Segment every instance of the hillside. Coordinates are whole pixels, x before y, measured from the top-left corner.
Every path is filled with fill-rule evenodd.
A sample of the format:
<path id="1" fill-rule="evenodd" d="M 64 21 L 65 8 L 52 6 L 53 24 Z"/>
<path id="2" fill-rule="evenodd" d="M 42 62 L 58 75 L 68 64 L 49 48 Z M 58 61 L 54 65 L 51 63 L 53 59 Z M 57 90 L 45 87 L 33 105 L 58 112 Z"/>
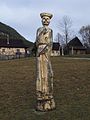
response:
<path id="1" fill-rule="evenodd" d="M 15 39 L 22 40 L 25 45 L 29 47 L 33 45 L 33 43 L 27 40 L 16 31 L 16 30 L 9 26 L 1 22 L 0 23 L 0 39 L 2 39 L 6 37 L 7 36 L 2 35 L 4 34 L 8 34 L 9 35 L 9 39 Z"/>

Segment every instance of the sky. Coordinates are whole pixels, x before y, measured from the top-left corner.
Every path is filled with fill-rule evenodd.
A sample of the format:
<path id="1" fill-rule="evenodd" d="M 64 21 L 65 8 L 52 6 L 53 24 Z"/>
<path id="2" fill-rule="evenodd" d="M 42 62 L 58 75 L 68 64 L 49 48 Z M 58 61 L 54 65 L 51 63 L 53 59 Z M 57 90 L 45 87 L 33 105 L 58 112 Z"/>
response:
<path id="1" fill-rule="evenodd" d="M 42 26 L 40 15 L 40 13 L 44 12 L 48 12 L 53 14 L 53 19 L 52 17 L 50 25 L 49 27 L 53 29 L 54 39 L 56 35 L 56 34 L 61 32 L 59 28 L 58 27 L 59 22 L 62 20 L 63 16 L 68 16 L 72 21 L 72 28 L 76 35 L 78 35 L 77 34 L 79 30 L 83 25 L 87 25 L 90 24 L 90 14 L 89 16 L 90 8 L 90 0 L 0 0 L 0 22 L 4 23 L 12 27 L 23 36 L 28 40 L 34 42 L 35 42 L 36 36 L 36 32 L 38 28 Z"/>

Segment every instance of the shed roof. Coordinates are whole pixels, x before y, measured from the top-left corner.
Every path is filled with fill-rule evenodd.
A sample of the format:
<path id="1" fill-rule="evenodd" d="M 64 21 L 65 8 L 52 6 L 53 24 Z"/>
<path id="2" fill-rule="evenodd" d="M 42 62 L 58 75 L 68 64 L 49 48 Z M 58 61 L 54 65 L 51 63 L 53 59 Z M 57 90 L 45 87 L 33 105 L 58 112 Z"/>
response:
<path id="1" fill-rule="evenodd" d="M 68 46 L 79 47 L 77 46 L 81 47 L 83 46 L 83 45 L 79 39 L 80 38 L 76 37 L 72 39 L 68 44 Z"/>
<path id="2" fill-rule="evenodd" d="M 67 45 L 69 48 L 70 49 L 72 49 L 73 46 L 73 49 L 78 50 L 86 50 L 86 49 L 81 42 L 78 37 L 73 38 Z"/>
<path id="3" fill-rule="evenodd" d="M 57 42 L 53 42 L 53 45 L 52 50 L 54 50 L 58 51 L 60 47 L 60 44 Z"/>

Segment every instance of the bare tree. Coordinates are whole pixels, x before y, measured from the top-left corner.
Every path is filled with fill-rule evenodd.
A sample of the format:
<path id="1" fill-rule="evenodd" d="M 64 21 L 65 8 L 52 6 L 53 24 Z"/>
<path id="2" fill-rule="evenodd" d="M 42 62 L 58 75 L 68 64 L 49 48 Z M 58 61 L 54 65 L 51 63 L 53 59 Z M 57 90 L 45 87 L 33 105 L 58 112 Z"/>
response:
<path id="1" fill-rule="evenodd" d="M 60 46 L 66 45 L 65 44 L 64 37 L 59 33 L 58 32 L 54 40 L 60 44 Z"/>
<path id="2" fill-rule="evenodd" d="M 61 19 L 63 20 L 59 23 L 59 29 L 61 30 L 63 38 L 67 46 L 68 40 L 69 42 L 71 32 L 70 32 L 72 24 L 72 20 L 67 16 L 65 16 Z"/>
<path id="3" fill-rule="evenodd" d="M 81 36 L 85 46 L 90 47 L 90 25 L 86 25 L 88 26 L 82 26 L 79 32 Z"/>

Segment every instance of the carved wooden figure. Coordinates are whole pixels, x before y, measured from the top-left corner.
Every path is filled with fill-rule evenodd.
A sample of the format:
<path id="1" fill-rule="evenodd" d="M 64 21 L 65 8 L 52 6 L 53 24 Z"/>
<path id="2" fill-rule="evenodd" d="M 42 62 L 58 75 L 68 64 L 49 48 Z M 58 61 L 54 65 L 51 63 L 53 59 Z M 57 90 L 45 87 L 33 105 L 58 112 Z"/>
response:
<path id="1" fill-rule="evenodd" d="M 53 72 L 51 64 L 51 60 L 50 59 L 52 47 L 53 39 L 53 33 L 52 28 L 51 30 L 48 26 L 50 22 L 51 17 L 52 19 L 52 14 L 48 13 L 41 13 L 40 15 L 42 19 L 42 23 L 43 27 L 41 27 L 37 30 L 36 37 L 36 43 L 37 51 L 36 55 L 37 61 L 36 59 L 37 63 L 37 74 L 36 85 L 36 89 L 37 101 L 36 110 L 41 111 L 46 111 L 51 110 L 55 108 L 55 104 L 53 96 Z"/>

